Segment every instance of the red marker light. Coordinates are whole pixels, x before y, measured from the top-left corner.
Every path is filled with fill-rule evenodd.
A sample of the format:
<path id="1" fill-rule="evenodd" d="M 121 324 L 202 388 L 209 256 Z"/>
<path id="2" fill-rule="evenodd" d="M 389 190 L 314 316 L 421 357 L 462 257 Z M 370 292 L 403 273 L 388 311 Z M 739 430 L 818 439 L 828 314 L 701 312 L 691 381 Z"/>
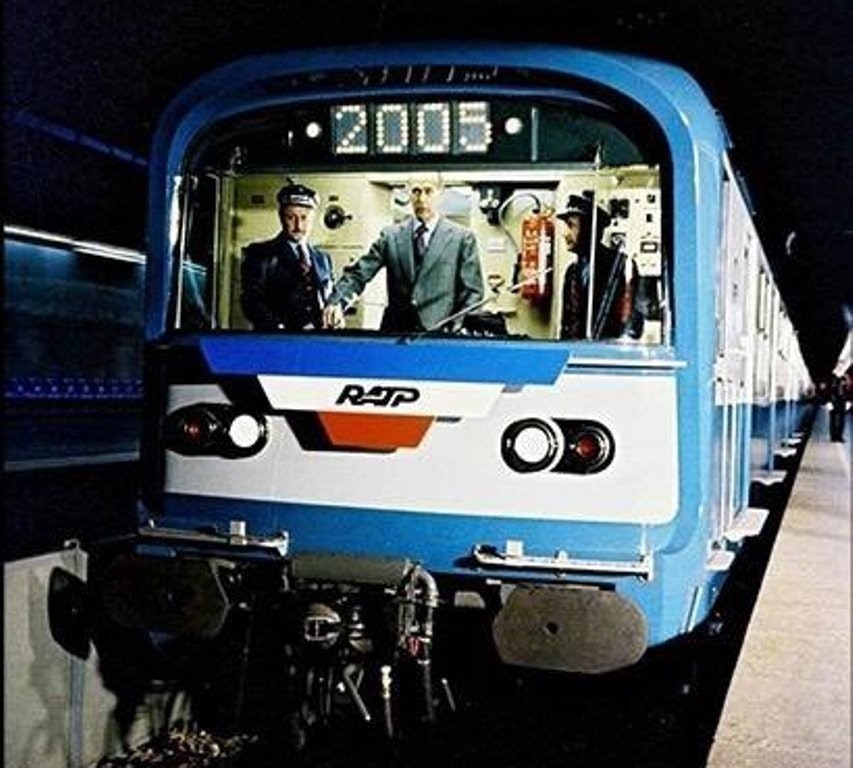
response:
<path id="1" fill-rule="evenodd" d="M 580 435 L 574 445 L 574 449 L 579 458 L 590 463 L 596 461 L 600 456 L 605 448 L 603 444 L 600 436 L 592 433 L 587 432 Z"/>
<path id="2" fill-rule="evenodd" d="M 185 420 L 183 424 L 184 437 L 191 442 L 196 443 L 201 441 L 205 431 L 202 423 L 198 421 Z"/>
<path id="3" fill-rule="evenodd" d="M 594 472 L 604 467 L 611 459 L 613 452 L 613 443 L 609 433 L 595 426 L 587 424 L 582 427 L 575 435 L 571 445 L 572 451 L 585 472 Z"/>

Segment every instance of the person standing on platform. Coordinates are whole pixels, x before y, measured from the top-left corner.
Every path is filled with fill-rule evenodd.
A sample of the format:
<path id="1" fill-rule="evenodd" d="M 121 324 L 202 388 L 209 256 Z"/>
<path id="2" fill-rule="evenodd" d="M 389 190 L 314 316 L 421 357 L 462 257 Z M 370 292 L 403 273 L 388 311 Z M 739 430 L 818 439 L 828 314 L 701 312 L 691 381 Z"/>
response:
<path id="1" fill-rule="evenodd" d="M 848 335 L 834 368 L 829 378 L 819 382 L 818 389 L 819 397 L 829 404 L 830 439 L 835 442 L 844 442 L 844 431 L 848 406 L 853 398 L 853 341 L 853 334 L 848 329 Z"/>
<path id="2" fill-rule="evenodd" d="M 841 376 L 833 374 L 829 387 L 830 421 L 830 439 L 834 442 L 844 442 L 844 431 L 848 404 L 853 398 L 853 364 Z"/>
<path id="3" fill-rule="evenodd" d="M 241 272 L 241 305 L 245 316 L 256 330 L 264 331 L 287 330 L 310 330 L 324 327 L 323 313 L 333 288 L 334 280 L 332 260 L 328 253 L 311 245 L 309 240 L 312 230 L 318 202 L 316 193 L 306 186 L 289 181 L 277 193 L 278 213 L 282 228 L 281 232 L 273 239 L 248 245 L 244 250 Z"/>

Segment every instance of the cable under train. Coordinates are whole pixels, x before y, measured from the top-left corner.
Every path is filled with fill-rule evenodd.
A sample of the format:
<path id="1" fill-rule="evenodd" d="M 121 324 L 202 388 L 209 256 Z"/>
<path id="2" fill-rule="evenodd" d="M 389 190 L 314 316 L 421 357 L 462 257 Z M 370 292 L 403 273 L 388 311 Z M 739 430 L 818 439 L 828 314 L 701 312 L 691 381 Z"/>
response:
<path id="1" fill-rule="evenodd" d="M 745 537 L 759 534 L 768 511 L 750 504 L 751 489 L 781 479 L 773 460 L 795 440 L 807 378 L 794 333 L 758 237 L 719 116 L 692 77 L 673 65 L 631 56 L 552 46 L 458 44 L 354 47 L 290 52 L 238 61 L 202 78 L 174 99 L 158 126 L 151 159 L 146 311 L 144 475 L 139 532 L 92 549 L 83 612 L 62 607 L 70 576 L 56 573 L 53 614 L 88 619 L 76 645 L 56 622 L 55 635 L 81 654 L 93 639 L 105 670 L 141 656 L 160 659 L 162 676 L 185 688 L 203 656 L 205 675 L 246 697 L 248 649 L 264 642 L 271 659 L 260 675 L 303 734 L 345 712 L 396 733 L 406 716 L 429 720 L 452 699 L 453 678 L 443 664 L 462 643 L 482 642 L 504 664 L 559 673 L 600 673 L 633 665 L 652 647 L 690 632 L 706 619 Z M 240 303 L 243 248 L 276 233 L 276 193 L 287 178 L 316 191 L 320 202 L 311 241 L 329 253 L 338 277 L 366 251 L 384 227 L 409 215 L 408 180 L 425 173 L 441 180 L 441 213 L 475 234 L 484 299 L 449 322 L 411 334 L 381 329 L 387 298 L 382 272 L 347 311 L 344 329 L 253 330 Z M 589 320 L 577 339 L 562 332 L 563 276 L 575 258 L 558 234 L 556 216 L 572 195 L 588 200 L 606 223 L 600 239 L 622 255 L 621 269 L 636 273 L 632 331 L 607 337 Z M 446 637 L 459 613 L 481 617 L 483 636 Z"/>

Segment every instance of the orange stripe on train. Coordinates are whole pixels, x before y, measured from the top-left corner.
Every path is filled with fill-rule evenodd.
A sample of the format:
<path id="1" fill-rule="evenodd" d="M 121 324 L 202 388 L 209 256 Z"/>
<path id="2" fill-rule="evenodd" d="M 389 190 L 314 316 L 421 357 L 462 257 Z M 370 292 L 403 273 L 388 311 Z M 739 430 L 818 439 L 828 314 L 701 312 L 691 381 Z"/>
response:
<path id="1" fill-rule="evenodd" d="M 317 414 L 330 442 L 337 447 L 345 447 L 389 451 L 403 447 L 413 448 L 419 445 L 434 419 L 430 416 L 373 415 L 335 412 L 321 412 Z"/>

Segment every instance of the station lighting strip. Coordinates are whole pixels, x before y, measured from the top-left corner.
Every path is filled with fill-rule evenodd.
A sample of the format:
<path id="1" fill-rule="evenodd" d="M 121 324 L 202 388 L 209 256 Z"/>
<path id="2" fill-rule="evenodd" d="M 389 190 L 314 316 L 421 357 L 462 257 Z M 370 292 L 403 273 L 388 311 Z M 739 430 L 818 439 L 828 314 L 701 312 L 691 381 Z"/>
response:
<path id="1" fill-rule="evenodd" d="M 69 237 L 15 225 L 4 225 L 4 236 L 23 239 L 46 245 L 63 247 L 77 254 L 95 256 L 133 263 L 144 264 L 146 260 L 145 254 L 135 250 L 88 241 L 78 240 Z"/>

